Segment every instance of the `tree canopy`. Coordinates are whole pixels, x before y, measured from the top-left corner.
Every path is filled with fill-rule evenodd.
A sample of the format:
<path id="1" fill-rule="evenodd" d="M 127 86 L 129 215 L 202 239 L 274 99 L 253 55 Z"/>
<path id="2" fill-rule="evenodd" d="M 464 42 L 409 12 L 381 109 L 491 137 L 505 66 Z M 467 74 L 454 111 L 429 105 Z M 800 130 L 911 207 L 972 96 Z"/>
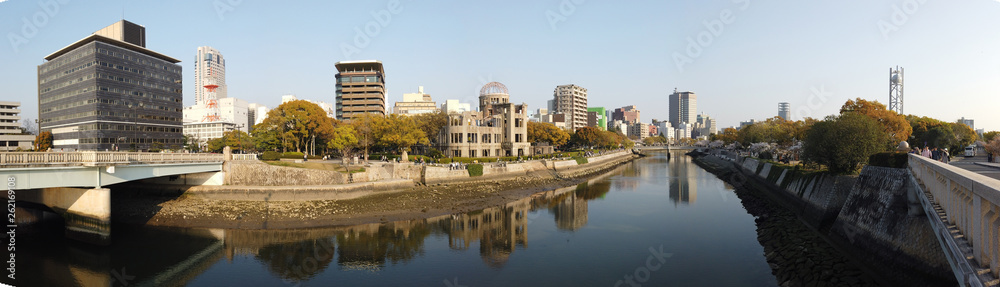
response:
<path id="1" fill-rule="evenodd" d="M 529 121 L 527 125 L 527 138 L 528 142 L 533 143 L 546 142 L 553 146 L 561 146 L 565 144 L 569 141 L 570 137 L 569 133 L 564 130 L 557 127 L 554 124 Z"/>
<path id="2" fill-rule="evenodd" d="M 876 101 L 869 101 L 859 98 L 853 100 L 849 100 L 841 107 L 840 114 L 851 112 L 858 113 L 869 117 L 875 120 L 882 126 L 884 131 L 890 136 L 895 144 L 903 141 L 907 141 L 912 134 L 913 130 L 910 124 L 907 120 L 905 116 L 897 114 L 895 111 L 888 110 L 886 106 Z"/>
<path id="3" fill-rule="evenodd" d="M 303 100 L 285 102 L 269 112 L 266 119 L 261 123 L 253 127 L 256 136 L 264 138 L 255 142 L 267 149 L 280 149 L 284 151 L 291 149 L 300 152 L 306 151 L 310 143 L 314 141 L 322 143 L 330 138 L 335 120 L 327 116 L 326 112 L 316 104 Z M 272 146 L 280 142 L 277 148 Z"/>
<path id="4" fill-rule="evenodd" d="M 858 170 L 872 154 L 889 150 L 890 137 L 876 120 L 859 113 L 846 113 L 839 116 L 830 116 L 825 120 L 814 124 L 808 131 L 804 145 L 803 155 L 807 161 L 824 165 L 833 173 L 852 173 Z"/>

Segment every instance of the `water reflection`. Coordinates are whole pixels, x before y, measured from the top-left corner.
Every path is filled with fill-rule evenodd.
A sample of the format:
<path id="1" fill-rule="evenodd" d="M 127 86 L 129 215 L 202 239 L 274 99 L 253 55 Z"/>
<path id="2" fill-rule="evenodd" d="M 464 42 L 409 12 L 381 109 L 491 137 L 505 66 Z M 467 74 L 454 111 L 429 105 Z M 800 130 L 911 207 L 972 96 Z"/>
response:
<path id="1" fill-rule="evenodd" d="M 691 158 L 687 156 L 673 156 L 668 166 L 669 178 L 669 197 L 675 204 L 679 203 L 687 205 L 693 203 L 697 200 L 697 177 L 698 167 L 691 162 Z"/>

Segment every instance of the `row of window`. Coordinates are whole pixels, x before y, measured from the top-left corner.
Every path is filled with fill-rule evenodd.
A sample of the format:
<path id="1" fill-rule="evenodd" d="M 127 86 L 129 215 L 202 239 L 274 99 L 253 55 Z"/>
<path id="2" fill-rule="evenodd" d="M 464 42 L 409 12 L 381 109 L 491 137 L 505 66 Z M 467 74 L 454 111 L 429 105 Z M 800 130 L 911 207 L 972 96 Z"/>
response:
<path id="1" fill-rule="evenodd" d="M 108 49 L 99 48 L 98 51 L 99 53 L 111 56 L 116 57 L 141 64 L 149 66 L 150 65 L 156 68 L 156 69 L 160 69 L 177 74 L 181 74 L 181 71 L 175 67 L 177 65 L 167 64 L 162 64 L 152 61 L 148 61 L 145 59 L 138 57 L 134 57 L 125 54 L 107 50 Z"/>
<path id="2" fill-rule="evenodd" d="M 95 74 L 88 74 L 75 79 L 72 79 L 41 89 L 40 93 L 45 93 L 65 87 L 74 84 L 78 83 L 95 78 Z"/>
<path id="3" fill-rule="evenodd" d="M 96 86 L 89 86 L 76 90 L 66 91 L 58 94 L 50 95 L 40 99 L 40 104 L 44 104 L 58 100 L 71 97 L 96 90 Z"/>
<path id="4" fill-rule="evenodd" d="M 127 83 L 135 85 L 140 85 L 144 87 L 161 90 L 166 92 L 170 92 L 179 94 L 183 93 L 181 89 L 173 89 L 169 87 L 160 85 L 156 83 L 141 82 L 134 79 L 99 73 L 98 78 L 118 81 Z"/>
<path id="5" fill-rule="evenodd" d="M 381 76 L 352 76 L 350 77 L 344 76 L 337 78 L 337 83 L 381 83 Z"/>
<path id="6" fill-rule="evenodd" d="M 80 118 L 97 116 L 104 117 L 117 117 L 133 119 L 137 118 L 139 119 L 152 120 L 167 121 L 180 122 L 181 118 L 163 116 L 149 115 L 139 115 L 135 113 L 106 111 L 89 111 L 61 116 L 58 117 L 46 118 L 41 121 L 43 123 L 55 122 Z"/>
<path id="7" fill-rule="evenodd" d="M 501 143 L 501 138 L 506 139 L 505 134 L 488 134 L 466 133 L 453 133 L 449 136 L 451 137 L 450 142 L 453 143 L 478 143 L 482 140 L 482 143 Z M 522 134 L 515 134 L 515 142 L 522 142 Z"/>
<path id="8" fill-rule="evenodd" d="M 48 62 L 41 68 L 40 73 L 43 74 L 47 73 L 48 71 L 57 69 L 76 60 L 86 56 L 91 55 L 95 53 L 94 49 L 89 49 L 83 50 L 79 53 L 73 53 L 68 56 L 59 57 L 59 58 L 53 61 Z"/>
<path id="9" fill-rule="evenodd" d="M 159 143 L 168 144 L 183 144 L 183 139 L 164 139 L 142 138 L 82 138 L 79 143 L 86 144 L 132 144 L 130 143 L 145 144 Z"/>
<path id="10" fill-rule="evenodd" d="M 75 67 L 64 71 L 63 73 L 59 74 L 58 73 L 50 76 L 43 79 L 40 79 L 40 83 L 44 83 L 70 74 L 84 69 L 92 66 L 97 65 L 98 61 L 92 61 L 80 65 L 80 66 Z"/>
<path id="11" fill-rule="evenodd" d="M 100 130 L 119 131 L 153 132 L 181 133 L 183 128 L 174 127 L 152 126 L 138 126 L 130 124 L 121 124 L 99 123 L 90 124 L 80 125 L 80 131 Z"/>
<path id="12" fill-rule="evenodd" d="M 140 109 L 161 110 L 171 112 L 182 112 L 182 109 L 150 104 L 139 105 L 135 102 L 113 99 L 89 99 L 87 100 L 79 101 L 51 107 L 41 110 L 42 113 L 46 113 L 50 112 L 63 110 L 81 106 L 89 105 L 99 103 L 103 104 L 123 106 L 123 107 Z"/>
<path id="13" fill-rule="evenodd" d="M 99 62 L 101 66 L 105 67 L 118 69 L 123 71 L 130 72 L 160 80 L 177 83 L 181 83 L 181 81 L 168 76 L 163 76 L 159 74 L 155 73 L 151 73 L 146 71 L 128 67 L 120 65 L 116 65 L 112 63 L 103 62 Z"/>

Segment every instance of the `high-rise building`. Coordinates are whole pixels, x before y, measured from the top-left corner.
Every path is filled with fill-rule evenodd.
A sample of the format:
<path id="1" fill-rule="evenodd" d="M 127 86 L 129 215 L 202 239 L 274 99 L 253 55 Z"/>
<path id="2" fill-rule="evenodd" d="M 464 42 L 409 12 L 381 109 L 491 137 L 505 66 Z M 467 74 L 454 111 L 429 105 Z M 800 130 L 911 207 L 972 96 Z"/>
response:
<path id="1" fill-rule="evenodd" d="M 226 62 L 223 56 L 219 51 L 214 48 L 206 46 L 197 47 L 197 53 L 195 61 L 195 100 L 194 105 L 205 105 L 207 100 L 206 98 L 208 91 L 202 87 L 213 83 L 218 86 L 215 91 L 217 99 L 222 99 L 227 97 L 227 89 L 225 73 Z"/>
<path id="2" fill-rule="evenodd" d="M 182 68 L 179 60 L 145 48 L 145 27 L 126 21 L 121 20 L 63 48 L 45 57 L 46 62 L 38 66 L 39 114 L 41 131 L 52 131 L 54 149 L 110 150 L 115 148 L 128 149 L 133 146 L 140 150 L 159 148 L 180 149 L 182 145 Z"/>
<path id="3" fill-rule="evenodd" d="M 699 136 L 708 136 L 712 134 L 717 134 L 718 130 L 715 119 L 706 115 L 700 114 L 697 117 L 695 128 L 697 131 Z"/>
<path id="4" fill-rule="evenodd" d="M 790 121 L 792 120 L 790 116 L 790 104 L 787 102 L 780 102 L 778 106 L 778 116 L 785 120 L 789 120 Z"/>
<path id="5" fill-rule="evenodd" d="M 262 123 L 264 119 L 266 119 L 269 108 L 263 105 L 255 103 L 249 103 L 248 106 L 248 123 L 251 127 L 254 125 Z"/>
<path id="6" fill-rule="evenodd" d="M 689 91 L 687 92 L 679 92 L 675 89 L 674 93 L 670 95 L 669 102 L 669 114 L 672 125 L 679 128 L 681 124 L 686 123 L 694 124 L 696 120 L 697 101 L 697 97 L 695 93 Z"/>
<path id="7" fill-rule="evenodd" d="M 566 114 L 567 125 L 572 131 L 582 127 L 587 126 L 587 89 L 581 87 L 573 84 L 561 85 L 555 88 L 552 103 L 552 112 Z"/>
<path id="8" fill-rule="evenodd" d="M 612 112 L 611 121 L 620 121 L 625 122 L 629 124 L 638 123 L 640 120 L 640 112 L 634 104 L 629 106 L 625 106 L 621 108 L 617 108 Z"/>
<path id="9" fill-rule="evenodd" d="M 975 130 L 975 126 L 974 121 L 973 119 L 967 119 L 963 117 L 957 122 L 964 124 L 968 126 L 972 129 Z"/>
<path id="10" fill-rule="evenodd" d="M 404 115 L 411 115 L 425 113 L 432 113 L 437 112 L 440 110 L 429 94 L 424 93 L 424 86 L 418 86 L 418 93 L 407 93 L 403 94 L 403 101 L 399 102 L 395 102 L 392 113 Z"/>
<path id="11" fill-rule="evenodd" d="M 603 107 L 587 107 L 588 122 L 586 126 L 597 127 L 603 130 L 607 130 L 607 125 L 608 121 L 606 115 L 606 109 Z"/>
<path id="12" fill-rule="evenodd" d="M 385 74 L 382 62 L 377 60 L 364 60 L 360 61 L 342 61 L 335 64 L 338 73 L 336 77 L 336 119 L 341 120 L 349 120 L 358 115 L 370 113 L 382 116 L 386 116 L 386 97 Z"/>
<path id="13" fill-rule="evenodd" d="M 21 111 L 19 108 L 21 104 L 20 102 L 0 101 L 0 150 L 7 151 L 14 151 L 19 149 L 24 150 L 31 150 L 35 136 L 30 134 L 24 134 L 21 129 L 19 121 L 22 119 L 19 115 Z"/>

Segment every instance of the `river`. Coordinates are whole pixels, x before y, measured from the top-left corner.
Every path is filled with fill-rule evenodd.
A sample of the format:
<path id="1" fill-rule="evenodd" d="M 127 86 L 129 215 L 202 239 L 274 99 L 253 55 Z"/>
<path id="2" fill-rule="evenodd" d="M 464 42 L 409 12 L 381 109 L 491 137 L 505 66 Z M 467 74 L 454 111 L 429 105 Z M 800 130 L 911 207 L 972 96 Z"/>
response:
<path id="1" fill-rule="evenodd" d="M 64 239 L 57 223 L 42 223 L 18 242 L 18 286 L 160 286 L 164 285 L 207 286 L 614 286 L 777 286 L 757 237 L 756 224 L 729 186 L 676 151 L 668 162 L 666 152 L 654 152 L 648 157 L 637 159 L 580 185 L 540 193 L 507 204 L 467 213 L 390 223 L 287 230 L 235 230 L 113 226 L 113 244 L 108 247 L 96 247 Z"/>

